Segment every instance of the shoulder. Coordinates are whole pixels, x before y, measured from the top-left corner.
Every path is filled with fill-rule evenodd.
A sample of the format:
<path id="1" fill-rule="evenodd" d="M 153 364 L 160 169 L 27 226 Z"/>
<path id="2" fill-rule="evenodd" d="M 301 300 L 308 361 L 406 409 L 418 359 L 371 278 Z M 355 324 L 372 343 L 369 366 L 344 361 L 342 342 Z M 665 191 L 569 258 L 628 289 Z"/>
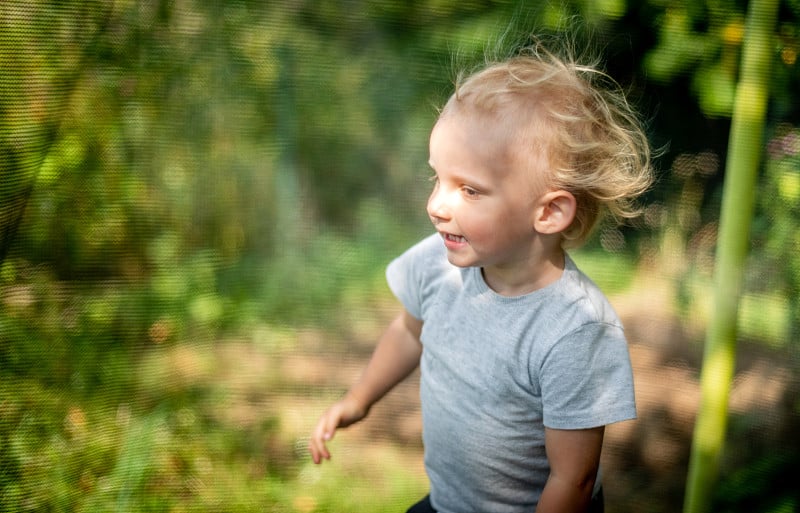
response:
<path id="1" fill-rule="evenodd" d="M 565 306 L 571 309 L 577 317 L 578 325 L 586 323 L 596 323 L 616 325 L 620 325 L 620 321 L 618 316 L 607 297 L 602 291 L 586 274 L 581 271 L 570 257 L 566 256 L 564 275 L 558 283 L 558 293 L 564 300 Z"/>
<path id="2" fill-rule="evenodd" d="M 621 320 L 605 295 L 595 283 L 577 267 L 571 259 L 567 257 L 563 276 L 556 282 L 542 291 L 545 293 L 539 298 L 538 306 L 532 314 L 537 319 L 536 330 L 536 342 L 532 348 L 531 362 L 542 362 L 559 353 L 564 353 L 568 365 L 570 355 L 577 351 L 593 351 L 608 344 L 616 345 L 622 347 L 627 345 Z"/>
<path id="3" fill-rule="evenodd" d="M 433 234 L 421 240 L 391 262 L 386 269 L 386 278 L 389 286 L 395 296 L 399 298 L 409 312 L 421 319 L 423 303 L 435 294 L 441 284 L 445 281 L 454 273 L 458 273 L 458 268 L 449 263 L 445 247 L 439 235 Z"/>
<path id="4" fill-rule="evenodd" d="M 635 404 L 633 392 L 633 378 L 627 341 L 621 321 L 604 294 L 584 273 L 580 272 L 573 262 L 569 261 L 559 288 L 565 301 L 560 305 L 559 322 L 549 343 L 534 352 L 538 381 L 543 397 L 545 425 L 552 428 L 569 429 L 592 427 L 635 418 Z"/>

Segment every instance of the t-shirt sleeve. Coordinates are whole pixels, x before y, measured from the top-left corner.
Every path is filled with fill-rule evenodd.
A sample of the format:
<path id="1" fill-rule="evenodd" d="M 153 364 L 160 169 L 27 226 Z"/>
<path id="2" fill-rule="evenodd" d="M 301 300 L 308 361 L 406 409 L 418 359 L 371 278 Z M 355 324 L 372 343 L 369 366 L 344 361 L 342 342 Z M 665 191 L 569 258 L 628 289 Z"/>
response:
<path id="1" fill-rule="evenodd" d="M 557 429 L 584 429 L 636 418 L 633 376 L 627 344 L 622 327 L 616 324 L 598 322 L 585 325 L 566 335 L 553 346 L 542 364 L 540 379 L 543 409 L 543 422 L 546 427 Z"/>
<path id="2" fill-rule="evenodd" d="M 425 281 L 425 273 L 429 271 L 430 263 L 435 259 L 436 249 L 442 245 L 439 235 L 433 235 L 424 239 L 409 249 L 390 263 L 386 271 L 386 277 L 389 288 L 410 314 L 418 319 L 423 319 L 423 285 Z"/>

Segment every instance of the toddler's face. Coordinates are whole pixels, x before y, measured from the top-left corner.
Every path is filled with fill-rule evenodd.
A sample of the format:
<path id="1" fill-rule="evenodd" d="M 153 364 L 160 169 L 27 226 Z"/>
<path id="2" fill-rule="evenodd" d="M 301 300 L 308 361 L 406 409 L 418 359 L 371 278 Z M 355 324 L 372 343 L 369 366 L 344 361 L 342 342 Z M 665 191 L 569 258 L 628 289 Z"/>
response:
<path id="1" fill-rule="evenodd" d="M 472 266 L 508 268 L 529 263 L 535 232 L 533 226 L 534 207 L 539 196 L 544 192 L 536 186 L 528 171 L 520 166 L 507 149 L 508 144 L 496 130 L 488 129 L 479 120 L 456 113 L 448 113 L 437 122 L 430 137 L 430 164 L 435 173 L 435 184 L 427 204 L 427 211 L 434 225 L 442 236 L 448 251 L 448 259 L 452 264 L 462 267 Z"/>

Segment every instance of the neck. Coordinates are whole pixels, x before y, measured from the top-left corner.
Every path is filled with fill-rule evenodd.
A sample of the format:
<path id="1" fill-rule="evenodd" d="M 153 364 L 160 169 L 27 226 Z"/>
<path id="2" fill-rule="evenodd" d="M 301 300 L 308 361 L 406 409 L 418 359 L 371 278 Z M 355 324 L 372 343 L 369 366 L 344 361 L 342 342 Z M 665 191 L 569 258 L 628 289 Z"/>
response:
<path id="1" fill-rule="evenodd" d="M 565 265 L 565 252 L 560 247 L 540 257 L 529 260 L 510 267 L 487 266 L 482 268 L 483 277 L 488 286 L 500 295 L 511 297 L 527 294 L 546 287 L 559 279 L 563 273 Z"/>

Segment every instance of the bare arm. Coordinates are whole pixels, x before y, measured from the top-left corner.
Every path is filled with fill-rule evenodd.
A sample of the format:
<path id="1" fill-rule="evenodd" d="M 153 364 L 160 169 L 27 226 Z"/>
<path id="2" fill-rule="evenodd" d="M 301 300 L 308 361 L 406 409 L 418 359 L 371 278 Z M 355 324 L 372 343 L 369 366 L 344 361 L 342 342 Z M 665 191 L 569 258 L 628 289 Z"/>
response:
<path id="1" fill-rule="evenodd" d="M 419 339 L 423 323 L 404 310 L 391 323 L 380 339 L 367 366 L 360 378 L 342 399 L 330 407 L 319 420 L 310 440 L 310 449 L 313 461 L 318 464 L 324 459 L 330 459 L 330 454 L 325 443 L 332 439 L 336 430 L 350 425 L 364 418 L 372 405 L 415 370 L 418 365 L 422 351 L 422 346 Z"/>
<path id="2" fill-rule="evenodd" d="M 536 513 L 568 512 L 581 513 L 586 511 L 590 502 L 599 464 L 604 432 L 604 426 L 590 429 L 572 430 L 545 429 L 545 446 L 551 469 L 550 475 L 542 493 Z"/>

